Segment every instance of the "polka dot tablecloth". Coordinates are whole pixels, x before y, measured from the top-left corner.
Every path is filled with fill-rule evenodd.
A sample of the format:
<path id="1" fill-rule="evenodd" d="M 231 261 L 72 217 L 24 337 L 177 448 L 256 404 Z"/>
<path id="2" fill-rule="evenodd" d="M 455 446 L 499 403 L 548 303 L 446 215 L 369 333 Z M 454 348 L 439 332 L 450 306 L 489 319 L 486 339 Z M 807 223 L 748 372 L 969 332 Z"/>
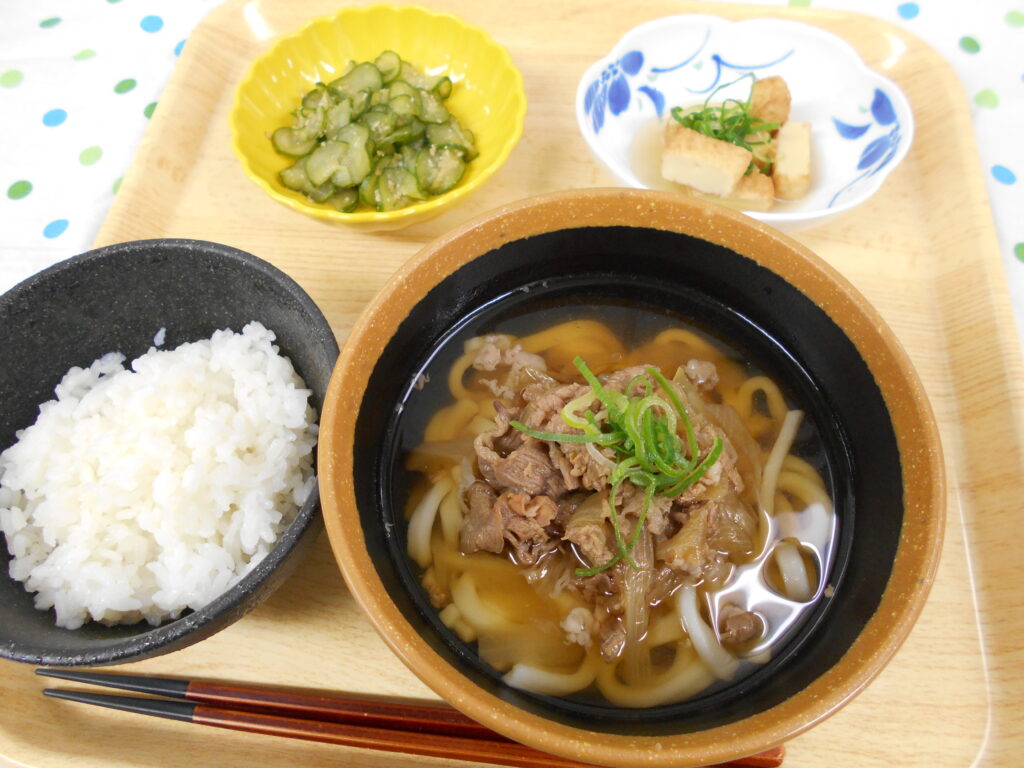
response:
<path id="1" fill-rule="evenodd" d="M 0 154 L 0 293 L 42 268 L 90 247 L 125 173 L 190 31 L 220 0 L 35 0 L 28 2 L 6 1 L 0 26 L 0 111 L 3 136 Z M 1024 5 L 1021 0 L 966 2 L 959 0 L 788 0 L 788 4 L 854 11 L 874 15 L 907 28 L 945 56 L 960 77 L 972 107 L 976 135 L 1020 331 L 1024 339 L 1024 115 Z M 785 5 L 787 0 L 759 0 L 764 5 Z"/>

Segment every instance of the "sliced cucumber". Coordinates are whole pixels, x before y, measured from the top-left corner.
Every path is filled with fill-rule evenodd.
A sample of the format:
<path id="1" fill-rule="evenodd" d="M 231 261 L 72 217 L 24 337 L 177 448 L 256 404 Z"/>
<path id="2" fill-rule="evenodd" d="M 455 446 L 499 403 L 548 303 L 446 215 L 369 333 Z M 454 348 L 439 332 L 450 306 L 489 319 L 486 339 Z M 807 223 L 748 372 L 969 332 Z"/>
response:
<path id="1" fill-rule="evenodd" d="M 351 212 L 355 210 L 359 203 L 359 195 L 356 188 L 347 188 L 339 190 L 333 195 L 326 202 L 342 212 Z"/>
<path id="2" fill-rule="evenodd" d="M 419 89 L 430 91 L 437 91 L 440 98 L 446 98 L 451 92 L 451 80 L 445 75 L 426 75 L 421 73 L 408 62 L 403 61 L 398 78 Z"/>
<path id="3" fill-rule="evenodd" d="M 279 127 L 272 135 L 272 142 L 275 150 L 282 154 L 293 157 L 301 157 L 312 151 L 316 146 L 317 142 L 316 138 L 309 139 L 301 138 L 291 127 Z"/>
<path id="4" fill-rule="evenodd" d="M 326 85 L 318 82 L 314 89 L 310 91 L 303 97 L 302 104 L 302 108 L 315 109 L 321 107 L 327 108 L 331 105 L 332 101 L 330 93 Z"/>
<path id="5" fill-rule="evenodd" d="M 378 205 L 378 185 L 380 176 L 376 168 L 368 174 L 360 184 L 358 188 L 359 199 L 361 203 L 370 207 L 376 209 Z"/>
<path id="6" fill-rule="evenodd" d="M 309 156 L 306 162 L 306 172 L 313 186 L 319 186 L 328 181 L 341 165 L 349 145 L 338 141 L 327 141 L 318 146 Z"/>
<path id="7" fill-rule="evenodd" d="M 374 109 L 366 112 L 359 118 L 359 122 L 368 128 L 370 138 L 375 145 L 379 145 L 385 137 L 394 132 L 397 126 L 397 119 L 394 113 L 387 111 L 380 111 Z"/>
<path id="8" fill-rule="evenodd" d="M 308 193 L 308 197 L 314 202 L 319 203 L 325 203 L 335 192 L 334 185 L 329 181 L 327 181 L 313 189 L 312 191 Z"/>
<path id="9" fill-rule="evenodd" d="M 346 74 L 330 83 L 330 87 L 350 97 L 363 90 L 374 92 L 382 88 L 384 83 L 381 73 L 373 63 L 364 62 L 357 65 Z"/>
<path id="10" fill-rule="evenodd" d="M 460 151 L 452 147 L 431 147 L 419 150 L 416 160 L 415 174 L 421 189 L 429 195 L 436 196 L 451 190 L 461 179 L 467 167 Z"/>
<path id="11" fill-rule="evenodd" d="M 283 185 L 288 188 L 309 195 L 315 188 L 306 173 L 305 167 L 307 158 L 303 157 L 291 166 L 279 172 L 279 177 Z"/>
<path id="12" fill-rule="evenodd" d="M 371 159 L 364 143 L 355 143 L 353 144 L 343 144 L 344 150 L 340 157 L 339 165 L 331 177 L 331 182 L 338 188 L 354 187 L 359 185 L 371 170 Z"/>
<path id="13" fill-rule="evenodd" d="M 393 99 L 400 96 L 410 96 L 418 99 L 418 94 L 419 90 L 403 80 L 397 80 L 390 84 L 388 90 L 389 98 Z"/>
<path id="14" fill-rule="evenodd" d="M 431 144 L 438 147 L 454 147 L 461 151 L 465 160 L 470 161 L 479 155 L 475 147 L 475 138 L 470 130 L 464 129 L 455 117 L 451 116 L 445 123 L 437 125 L 431 124 L 427 126 L 426 135 Z"/>
<path id="15" fill-rule="evenodd" d="M 389 109 L 398 116 L 416 116 L 420 110 L 419 100 L 413 95 L 401 95 L 391 98 L 388 104 Z"/>
<path id="16" fill-rule="evenodd" d="M 415 175 L 401 167 L 389 167 L 383 171 L 379 179 L 377 195 L 378 201 L 378 210 L 383 211 L 395 210 L 409 205 L 412 201 L 425 199 L 425 195 L 419 187 Z"/>
<path id="17" fill-rule="evenodd" d="M 453 86 L 451 79 L 446 76 L 442 76 L 434 84 L 430 90 L 436 94 L 441 99 L 447 99 L 451 94 Z"/>
<path id="18" fill-rule="evenodd" d="M 337 141 L 343 142 L 364 147 L 368 153 L 372 151 L 372 146 L 370 142 L 370 132 L 366 125 L 360 122 L 353 122 L 346 126 L 338 132 Z"/>
<path id="19" fill-rule="evenodd" d="M 324 133 L 326 138 L 330 140 L 336 139 L 340 130 L 352 122 L 352 101 L 347 97 L 342 97 L 342 100 L 328 109 L 325 118 Z"/>
<path id="20" fill-rule="evenodd" d="M 437 124 L 446 123 L 451 114 L 443 104 L 441 99 L 433 92 L 420 89 L 418 92 L 420 108 L 418 114 L 420 119 L 427 123 Z"/>
<path id="21" fill-rule="evenodd" d="M 405 119 L 399 117 L 396 121 L 396 125 L 393 131 L 387 135 L 383 137 L 379 143 L 385 145 L 399 145 L 412 141 L 425 134 L 425 124 L 417 118 L 413 116 L 407 116 Z"/>
<path id="22" fill-rule="evenodd" d="M 376 58 L 374 63 L 381 75 L 382 80 L 385 85 L 389 84 L 397 78 L 401 69 L 402 61 L 398 54 L 390 50 L 386 50 Z"/>

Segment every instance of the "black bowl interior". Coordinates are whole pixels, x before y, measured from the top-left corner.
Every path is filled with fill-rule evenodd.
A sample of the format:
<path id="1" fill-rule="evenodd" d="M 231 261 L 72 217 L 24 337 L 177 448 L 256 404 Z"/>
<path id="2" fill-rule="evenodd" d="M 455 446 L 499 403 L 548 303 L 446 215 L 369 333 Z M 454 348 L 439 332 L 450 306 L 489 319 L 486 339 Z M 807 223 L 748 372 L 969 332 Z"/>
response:
<path id="1" fill-rule="evenodd" d="M 900 461 L 888 410 L 864 360 L 849 339 L 827 314 L 778 275 L 733 251 L 691 236 L 650 229 L 616 227 L 567 229 L 515 241 L 479 257 L 447 277 L 416 305 L 387 345 L 374 370 L 357 420 L 354 477 L 375 479 L 355 484 L 361 522 L 377 572 L 401 611 L 437 653 L 485 690 L 528 711 L 569 725 L 634 735 L 658 735 L 701 730 L 733 722 L 782 702 L 829 669 L 847 651 L 880 602 L 900 536 L 903 511 Z M 836 589 L 831 597 L 821 599 L 806 620 L 758 671 L 732 685 L 675 705 L 636 710 L 530 694 L 510 688 L 438 619 L 406 554 L 405 526 L 401 511 L 403 435 L 420 435 L 430 409 L 411 407 L 420 395 L 412 385 L 421 370 L 446 370 L 460 351 L 444 344 L 466 324 L 485 333 L 526 308 L 550 309 L 552 322 L 587 314 L 594 306 L 626 303 L 659 308 L 684 319 L 752 356 L 759 368 L 774 376 L 804 407 L 823 439 L 827 459 L 824 471 L 839 517 L 840 536 L 829 583 Z"/>
<path id="2" fill-rule="evenodd" d="M 40 404 L 53 398 L 54 387 L 71 366 L 86 366 L 105 353 L 118 350 L 130 360 L 148 351 L 159 328 L 167 329 L 163 349 L 207 337 L 222 327 L 237 331 L 254 319 L 276 332 L 279 349 L 289 357 L 313 394 L 313 404 L 319 414 L 338 348 L 331 329 L 317 306 L 292 279 L 262 259 L 220 244 L 182 239 L 164 239 L 117 244 L 77 256 L 29 278 L 0 298 L 0 451 L 15 442 L 17 432 L 35 421 Z M 312 541 L 322 526 L 317 492 L 313 492 L 271 553 L 242 581 L 207 607 L 154 628 L 147 623 L 110 627 L 91 622 L 74 632 L 56 627 L 52 611 L 38 611 L 22 585 L 6 577 L 0 580 L 0 656 L 37 664 L 64 665 L 114 663 L 170 651 L 211 635 L 253 608 L 281 582 L 298 559 L 292 556 Z M 0 548 L 0 567 L 5 575 L 10 556 L 4 543 Z"/>

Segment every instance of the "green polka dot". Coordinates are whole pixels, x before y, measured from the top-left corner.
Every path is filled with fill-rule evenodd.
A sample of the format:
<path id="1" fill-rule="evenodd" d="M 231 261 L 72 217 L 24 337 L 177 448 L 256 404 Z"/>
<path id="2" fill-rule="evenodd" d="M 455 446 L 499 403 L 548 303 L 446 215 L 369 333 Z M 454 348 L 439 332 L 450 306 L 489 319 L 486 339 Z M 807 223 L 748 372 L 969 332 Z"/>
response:
<path id="1" fill-rule="evenodd" d="M 112 186 L 112 193 L 116 195 L 121 186 L 124 177 L 119 177 Z"/>
<path id="2" fill-rule="evenodd" d="M 136 87 L 138 81 L 128 78 L 121 81 L 115 85 L 114 90 L 117 93 L 122 94 L 130 91 Z"/>
<path id="3" fill-rule="evenodd" d="M 1024 26 L 1024 11 L 1013 10 L 1007 13 L 1005 17 L 1006 23 L 1012 26 Z"/>
<path id="4" fill-rule="evenodd" d="M 81 151 L 79 158 L 80 162 L 84 165 L 91 165 L 96 163 L 102 156 L 102 149 L 98 146 L 93 146 Z"/>
<path id="5" fill-rule="evenodd" d="M 52 17 L 41 21 L 38 25 L 42 28 L 51 28 L 57 25 L 61 22 L 61 17 Z"/>
<path id="6" fill-rule="evenodd" d="M 960 48 L 964 51 L 971 54 L 975 54 L 979 52 L 981 48 L 980 43 L 974 38 L 969 36 L 965 36 L 960 39 L 959 44 Z"/>
<path id="7" fill-rule="evenodd" d="M 23 79 L 23 73 L 19 70 L 15 69 L 11 69 L 0 74 L 0 86 L 11 88 L 15 87 L 21 83 Z"/>
<path id="8" fill-rule="evenodd" d="M 144 110 L 144 114 L 146 118 L 151 118 L 154 112 L 158 102 L 152 102 L 146 106 Z"/>
<path id="9" fill-rule="evenodd" d="M 788 5 L 793 6 L 805 7 L 810 6 L 812 0 L 788 0 Z"/>
<path id="10" fill-rule="evenodd" d="M 1014 254 L 1019 260 L 1024 261 L 1024 242 L 1018 242 L 1014 247 Z"/>
<path id="11" fill-rule="evenodd" d="M 95 56 L 96 52 L 94 50 L 86 48 L 82 50 L 75 54 L 74 53 L 73 59 L 76 61 L 81 61 L 86 60 Z"/>
<path id="12" fill-rule="evenodd" d="M 7 191 L 7 195 L 10 199 L 15 200 L 26 197 L 32 190 L 32 184 L 25 180 L 19 180 L 11 185 Z"/>
<path id="13" fill-rule="evenodd" d="M 999 103 L 999 97 L 992 89 L 986 89 L 977 93 L 974 98 L 975 104 L 981 107 L 988 108 L 996 108 Z"/>

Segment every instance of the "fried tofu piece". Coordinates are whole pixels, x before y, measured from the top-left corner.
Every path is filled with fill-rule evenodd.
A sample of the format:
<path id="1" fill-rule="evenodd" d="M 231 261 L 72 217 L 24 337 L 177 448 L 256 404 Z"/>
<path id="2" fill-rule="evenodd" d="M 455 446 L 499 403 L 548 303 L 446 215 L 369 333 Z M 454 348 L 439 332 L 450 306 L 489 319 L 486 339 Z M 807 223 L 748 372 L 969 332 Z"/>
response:
<path id="1" fill-rule="evenodd" d="M 741 210 L 767 211 L 772 207 L 775 197 L 775 187 L 772 177 L 758 171 L 754 171 L 742 178 L 728 198 L 727 203 Z"/>
<path id="2" fill-rule="evenodd" d="M 782 77 L 778 75 L 755 81 L 751 93 L 750 114 L 766 122 L 782 124 L 788 122 L 791 104 L 791 96 L 787 85 Z"/>
<path id="3" fill-rule="evenodd" d="M 755 171 L 742 177 L 733 190 L 728 196 L 722 197 L 703 193 L 691 187 L 684 186 L 683 190 L 695 197 L 742 211 L 769 211 L 774 203 L 775 194 L 774 183 L 771 177 L 760 172 Z"/>
<path id="4" fill-rule="evenodd" d="M 752 152 L 728 142 L 712 138 L 684 126 L 674 120 L 669 120 L 665 126 L 661 171 L 664 178 L 677 183 L 689 186 L 708 194 L 725 196 L 732 192 L 748 168 L 752 159 Z"/>
<path id="5" fill-rule="evenodd" d="M 773 175 L 775 186 L 775 194 L 780 198 L 789 200 L 802 198 L 809 191 L 811 183 L 811 162 L 810 123 L 788 122 L 780 128 L 776 138 L 777 146 Z"/>

